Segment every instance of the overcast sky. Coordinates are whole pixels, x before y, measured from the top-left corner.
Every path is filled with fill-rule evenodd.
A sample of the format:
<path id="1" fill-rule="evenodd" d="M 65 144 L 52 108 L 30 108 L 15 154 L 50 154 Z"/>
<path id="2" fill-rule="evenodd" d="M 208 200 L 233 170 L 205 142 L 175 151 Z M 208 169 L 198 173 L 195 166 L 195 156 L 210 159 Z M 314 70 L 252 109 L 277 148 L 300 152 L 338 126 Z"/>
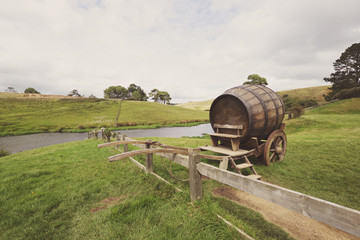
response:
<path id="1" fill-rule="evenodd" d="M 82 94 L 103 97 L 103 89 L 117 84 L 126 87 L 132 83 L 139 85 L 148 93 L 154 88 L 169 92 L 174 102 L 183 102 L 205 100 L 217 97 L 227 89 L 242 84 L 250 74 L 258 74 L 268 79 L 269 87 L 276 91 L 313 86 L 326 85 L 322 78 L 329 76 L 334 70 L 332 64 L 351 44 L 360 42 L 360 0 L 273 0 L 269 1 L 231 0 L 189 0 L 185 1 L 157 0 L 16 0 L 1 0 L 0 15 L 0 91 L 4 91 L 7 87 L 14 87 L 18 92 L 22 92 L 28 87 L 32 87 L 44 94 L 66 94 L 75 88 Z"/>

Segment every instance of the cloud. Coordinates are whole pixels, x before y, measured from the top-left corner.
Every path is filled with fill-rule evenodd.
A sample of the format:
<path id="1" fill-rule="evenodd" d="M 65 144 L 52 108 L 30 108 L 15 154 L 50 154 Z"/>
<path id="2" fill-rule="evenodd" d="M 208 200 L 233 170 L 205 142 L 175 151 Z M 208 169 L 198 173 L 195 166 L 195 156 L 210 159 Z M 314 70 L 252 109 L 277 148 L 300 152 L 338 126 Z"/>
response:
<path id="1" fill-rule="evenodd" d="M 147 92 L 154 88 L 168 91 L 175 102 L 181 102 L 210 99 L 215 97 L 231 87 L 242 84 L 249 74 L 255 73 L 267 78 L 271 88 L 279 90 L 320 85 L 325 85 L 323 78 L 333 73 L 332 64 L 346 48 L 360 40 L 360 16 L 357 11 L 360 7 L 360 2 L 356 0 L 334 1 L 287 1 L 283 0 L 265 1 L 232 0 L 216 1 L 173 1 L 161 0 L 155 1 L 81 0 L 77 1 L 61 0 L 56 1 L 38 0 L 19 1 L 14 0 L 3 3 L 0 12 L 0 91 L 12 86 L 21 92 L 28 87 L 33 87 L 43 93 L 66 94 L 74 88 L 86 95 L 94 94 L 102 98 L 104 89 L 112 85 L 121 85 L 126 87 L 132 83 L 139 85 Z"/>

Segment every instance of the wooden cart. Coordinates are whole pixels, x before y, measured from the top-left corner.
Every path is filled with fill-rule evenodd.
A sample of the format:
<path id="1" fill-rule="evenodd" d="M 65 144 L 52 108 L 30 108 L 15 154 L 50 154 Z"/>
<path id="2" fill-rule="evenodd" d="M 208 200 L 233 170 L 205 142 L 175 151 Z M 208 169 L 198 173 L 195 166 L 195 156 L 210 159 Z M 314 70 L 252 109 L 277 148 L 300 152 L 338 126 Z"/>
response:
<path id="1" fill-rule="evenodd" d="M 284 131 L 285 125 L 282 121 L 284 117 L 285 111 L 283 102 L 278 94 L 266 87 L 259 85 L 242 85 L 228 90 L 213 101 L 210 110 L 210 122 L 215 132 L 210 134 L 212 142 L 212 146 L 207 146 L 201 147 L 202 150 L 211 151 L 229 156 L 230 162 L 239 173 L 242 168 L 250 168 L 253 173 L 253 177 L 258 179 L 262 178 L 256 172 L 247 157 L 252 156 L 263 159 L 265 165 L 269 166 L 273 162 L 282 161 L 285 155 L 287 146 L 287 139 Z M 239 164 L 235 164 L 235 161 L 243 158 L 246 162 Z"/>

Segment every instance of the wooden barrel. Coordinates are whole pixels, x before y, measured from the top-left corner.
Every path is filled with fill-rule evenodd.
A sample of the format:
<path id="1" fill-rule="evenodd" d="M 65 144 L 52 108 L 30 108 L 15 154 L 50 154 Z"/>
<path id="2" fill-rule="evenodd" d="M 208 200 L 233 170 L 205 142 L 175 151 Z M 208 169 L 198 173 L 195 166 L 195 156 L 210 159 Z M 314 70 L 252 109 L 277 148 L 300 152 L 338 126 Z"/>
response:
<path id="1" fill-rule="evenodd" d="M 279 129 L 283 119 L 285 111 L 283 102 L 279 95 L 267 87 L 259 85 L 242 85 L 227 90 L 213 101 L 210 110 L 210 122 L 215 132 L 214 124 L 243 125 L 241 141 L 242 143 L 252 137 L 256 137 L 260 140 L 265 139 L 275 130 Z M 222 129 L 222 133 L 235 134 L 237 130 L 231 129 Z"/>

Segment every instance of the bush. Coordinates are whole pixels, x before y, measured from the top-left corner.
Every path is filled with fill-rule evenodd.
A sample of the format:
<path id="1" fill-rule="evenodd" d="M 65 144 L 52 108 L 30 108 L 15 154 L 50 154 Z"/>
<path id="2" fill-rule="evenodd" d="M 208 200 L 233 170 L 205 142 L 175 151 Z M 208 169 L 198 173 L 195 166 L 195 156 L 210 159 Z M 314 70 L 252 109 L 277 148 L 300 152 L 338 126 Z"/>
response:
<path id="1" fill-rule="evenodd" d="M 314 99 L 301 99 L 294 97 L 292 97 L 287 94 L 286 94 L 282 96 L 282 98 L 285 106 L 285 110 L 288 112 L 290 112 L 295 108 L 301 107 L 303 108 L 307 108 L 309 107 L 318 105 L 318 102 Z"/>
<path id="2" fill-rule="evenodd" d="M 353 87 L 355 88 L 345 89 L 344 89 L 340 91 L 333 96 L 333 99 L 339 99 L 339 100 L 352 98 L 356 98 L 360 97 L 360 87 Z"/>
<path id="3" fill-rule="evenodd" d="M 40 92 L 39 92 L 33 88 L 29 87 L 30 88 L 25 89 L 24 93 L 31 93 L 36 94 L 40 94 Z"/>
<path id="4" fill-rule="evenodd" d="M 6 151 L 7 150 L 0 149 L 0 157 L 4 157 L 5 156 L 10 155 L 10 152 Z"/>
<path id="5" fill-rule="evenodd" d="M 304 114 L 304 109 L 300 106 L 296 106 L 292 108 L 291 112 L 292 114 L 292 118 L 296 118 L 299 117 Z"/>
<path id="6" fill-rule="evenodd" d="M 318 105 L 318 102 L 316 100 L 312 99 L 302 99 L 304 100 L 299 100 L 298 103 L 299 104 L 304 108 L 306 108 Z"/>

